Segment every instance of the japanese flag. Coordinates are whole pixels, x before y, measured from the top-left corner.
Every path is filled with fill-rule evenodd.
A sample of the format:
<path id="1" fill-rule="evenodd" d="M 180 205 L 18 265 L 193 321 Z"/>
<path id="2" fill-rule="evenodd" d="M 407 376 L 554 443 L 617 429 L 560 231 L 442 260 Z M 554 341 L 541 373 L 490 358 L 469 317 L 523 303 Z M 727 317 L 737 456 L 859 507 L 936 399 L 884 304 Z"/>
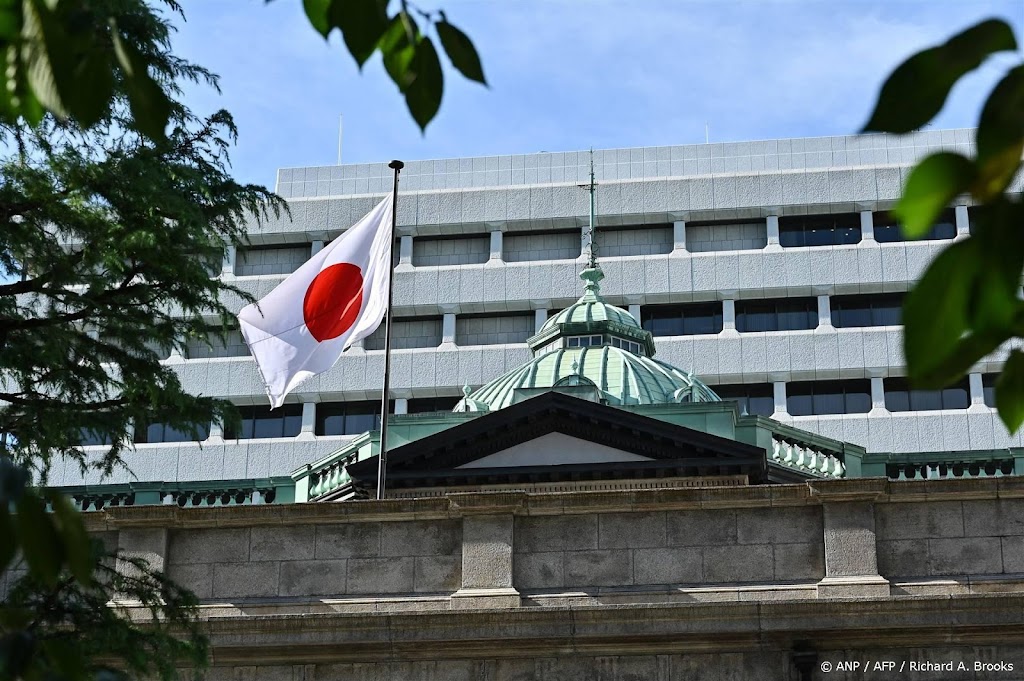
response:
<path id="1" fill-rule="evenodd" d="M 374 332 L 380 324 L 388 306 L 392 235 L 392 196 L 387 196 L 368 214 L 301 266 L 263 299 L 242 309 L 238 315 L 241 331 L 260 372 L 273 408 L 281 406 L 287 394 L 308 378 L 330 369 L 352 344 Z"/>

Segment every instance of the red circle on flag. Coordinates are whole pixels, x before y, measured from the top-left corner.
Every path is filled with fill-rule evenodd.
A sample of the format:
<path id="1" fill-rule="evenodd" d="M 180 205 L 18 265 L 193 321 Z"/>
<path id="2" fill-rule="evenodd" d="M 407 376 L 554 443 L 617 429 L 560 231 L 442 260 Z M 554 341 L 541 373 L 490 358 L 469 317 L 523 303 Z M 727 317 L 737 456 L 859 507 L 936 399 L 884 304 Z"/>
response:
<path id="1" fill-rule="evenodd" d="M 356 321 L 362 305 L 363 277 L 360 268 L 350 263 L 338 263 L 330 266 L 320 272 L 309 285 L 303 301 L 303 313 L 305 324 L 314 338 L 320 342 L 336 338 L 346 332 Z"/>

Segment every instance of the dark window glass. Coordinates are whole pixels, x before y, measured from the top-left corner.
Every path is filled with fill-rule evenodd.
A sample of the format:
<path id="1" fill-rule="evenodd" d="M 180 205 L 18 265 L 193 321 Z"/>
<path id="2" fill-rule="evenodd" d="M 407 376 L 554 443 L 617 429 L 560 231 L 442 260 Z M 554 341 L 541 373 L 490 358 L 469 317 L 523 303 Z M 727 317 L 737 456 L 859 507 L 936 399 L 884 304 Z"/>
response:
<path id="1" fill-rule="evenodd" d="M 236 432 L 230 427 L 226 430 L 225 437 L 230 439 L 272 438 L 293 437 L 299 434 L 301 427 L 302 404 L 288 404 L 273 410 L 264 406 L 244 406 L 238 408 L 241 418 L 240 430 Z"/>
<path id="2" fill-rule="evenodd" d="M 407 413 L 412 414 L 420 413 L 441 412 L 451 411 L 461 399 L 461 397 L 436 397 L 432 398 L 420 398 L 408 400 Z"/>
<path id="3" fill-rule="evenodd" d="M 890 243 L 907 241 L 896 218 L 887 212 L 877 212 L 873 214 L 874 234 L 876 242 L 883 243 Z M 935 240 L 952 239 L 956 236 L 955 215 L 954 210 L 948 210 L 941 213 L 932 229 L 920 240 Z"/>
<path id="4" fill-rule="evenodd" d="M 735 301 L 736 329 L 740 332 L 756 332 L 815 329 L 818 324 L 818 315 L 817 300 L 813 298 L 797 298 L 793 299 Z"/>
<path id="5" fill-rule="evenodd" d="M 774 412 L 774 390 L 772 384 L 740 384 L 736 385 L 730 385 L 710 386 L 724 401 L 735 401 L 738 405 L 741 414 L 769 416 Z"/>
<path id="6" fill-rule="evenodd" d="M 320 435 L 352 435 L 361 434 L 379 428 L 380 422 L 379 414 L 381 405 L 379 401 L 367 401 L 363 402 L 345 402 L 321 403 L 316 405 L 316 415 L 315 434 Z M 391 408 L 393 410 L 393 402 Z"/>
<path id="7" fill-rule="evenodd" d="M 189 431 L 177 429 L 162 423 L 151 423 L 146 426 L 136 427 L 134 441 L 138 443 L 183 442 L 206 440 L 209 436 L 209 424 L 197 424 L 198 437 L 194 437 Z"/>
<path id="8" fill-rule="evenodd" d="M 830 301 L 832 322 L 834 327 L 841 328 L 901 325 L 902 306 L 905 293 L 895 293 L 893 294 L 881 294 L 832 297 Z"/>
<path id="9" fill-rule="evenodd" d="M 985 405 L 992 408 L 996 407 L 995 394 L 995 385 L 999 377 L 999 374 L 986 374 L 982 376 L 983 396 Z"/>
<path id="10" fill-rule="evenodd" d="M 109 437 L 88 429 L 80 429 L 80 444 L 83 446 L 90 446 L 103 445 L 107 446 L 111 445 L 111 441 Z"/>
<path id="11" fill-rule="evenodd" d="M 676 305 L 646 305 L 641 307 L 641 317 L 642 327 L 656 336 L 672 336 L 706 334 L 717 334 L 723 330 L 722 303 L 711 303 Z"/>
<path id="12" fill-rule="evenodd" d="M 779 218 L 779 235 L 780 245 L 784 247 L 804 247 L 855 244 L 861 241 L 860 217 L 858 213 L 848 213 L 846 214 L 802 216 L 787 216 Z"/>
<path id="13" fill-rule="evenodd" d="M 887 409 L 892 412 L 907 411 L 925 411 L 945 409 L 965 409 L 970 405 L 969 390 L 969 384 L 967 379 L 952 387 L 940 390 L 917 390 L 911 389 L 906 379 L 893 377 L 884 379 L 885 403 Z"/>
<path id="14" fill-rule="evenodd" d="M 866 413 L 871 410 L 871 393 L 869 380 L 851 380 L 847 381 L 797 382 L 787 384 L 787 412 L 793 416 L 839 414 Z"/>

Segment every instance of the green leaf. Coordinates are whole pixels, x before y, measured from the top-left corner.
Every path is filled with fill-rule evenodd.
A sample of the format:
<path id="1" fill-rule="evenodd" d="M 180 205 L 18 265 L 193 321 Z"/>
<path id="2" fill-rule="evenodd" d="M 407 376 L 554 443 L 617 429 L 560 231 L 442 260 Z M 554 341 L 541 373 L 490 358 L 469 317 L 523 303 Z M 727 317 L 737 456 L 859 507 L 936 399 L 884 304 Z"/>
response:
<path id="1" fill-rule="evenodd" d="M 925 235 L 938 216 L 956 196 L 967 191 L 976 176 L 975 168 L 972 162 L 963 156 L 952 152 L 939 152 L 929 156 L 914 167 L 909 176 L 901 198 L 893 211 L 899 219 L 906 234 L 911 238 L 919 238 Z"/>
<path id="2" fill-rule="evenodd" d="M 54 63 L 52 50 L 66 49 L 67 40 L 59 24 L 40 0 L 30 0 L 23 5 L 24 10 L 22 60 L 26 69 L 27 81 L 35 96 L 44 107 L 59 117 L 66 118 L 68 114 L 58 88 L 58 69 Z"/>
<path id="3" fill-rule="evenodd" d="M 903 307 L 904 333 L 904 349 L 910 379 L 920 384 L 941 383 L 949 377 L 943 373 L 945 363 L 955 356 L 961 338 L 968 329 L 968 310 L 971 299 L 971 287 L 981 264 L 977 244 L 972 238 L 952 245 L 937 256 L 919 282 L 907 296 Z"/>
<path id="4" fill-rule="evenodd" d="M 111 31 L 115 54 L 124 74 L 125 87 L 128 93 L 129 102 L 136 126 L 140 132 L 153 140 L 163 140 L 171 109 L 170 100 L 156 82 L 148 75 L 145 62 L 130 42 L 122 38 L 117 29 Z"/>
<path id="5" fill-rule="evenodd" d="M 304 10 L 311 25 L 326 39 L 328 36 L 332 27 L 328 19 L 328 12 L 332 3 L 331 0 L 303 0 Z"/>
<path id="6" fill-rule="evenodd" d="M 996 383 L 995 390 L 996 406 L 1000 417 L 1010 433 L 1014 433 L 1024 422 L 1024 354 L 1017 350 L 1012 350 Z"/>
<path id="7" fill-rule="evenodd" d="M 332 0 L 328 14 L 330 25 L 340 29 L 346 45 L 360 67 L 365 63 L 377 48 L 379 42 L 389 27 L 389 20 L 386 12 L 387 0 Z"/>
<path id="8" fill-rule="evenodd" d="M 62 563 L 62 543 L 42 500 L 37 495 L 29 493 L 24 495 L 17 505 L 16 522 L 17 532 L 20 545 L 31 574 L 46 584 L 52 585 L 56 582 Z"/>
<path id="9" fill-rule="evenodd" d="M 0 573 L 4 572 L 12 562 L 17 552 L 17 545 L 14 525 L 6 503 L 0 506 Z"/>
<path id="10" fill-rule="evenodd" d="M 410 69 L 415 77 L 405 90 L 407 106 L 414 119 L 423 131 L 439 110 L 443 92 L 443 75 L 437 53 L 430 38 L 425 36 L 417 45 L 415 54 Z"/>
<path id="11" fill-rule="evenodd" d="M 416 51 L 416 45 L 421 38 L 418 27 L 413 19 L 403 12 L 392 18 L 388 28 L 382 36 L 378 46 L 382 53 L 384 66 L 392 80 L 399 88 L 400 92 L 404 92 L 415 76 L 410 70 Z"/>
<path id="12" fill-rule="evenodd" d="M 94 565 L 91 539 L 86 531 L 80 514 L 72 505 L 66 497 L 56 492 L 48 492 L 47 497 L 60 524 L 60 534 L 64 545 L 67 562 L 70 569 L 75 578 L 82 584 L 87 584 L 91 583 Z"/>
<path id="13" fill-rule="evenodd" d="M 468 79 L 487 85 L 483 72 L 480 58 L 470 38 L 465 33 L 443 19 L 435 24 L 442 45 L 453 65 L 462 75 Z"/>
<path id="14" fill-rule="evenodd" d="M 0 40 L 12 42 L 17 40 L 20 34 L 22 26 L 21 3 L 19 0 L 0 0 Z"/>
<path id="15" fill-rule="evenodd" d="M 1024 64 L 1011 69 L 995 87 L 988 97 L 980 117 L 976 135 L 977 147 L 977 164 L 981 174 L 972 191 L 979 200 L 985 201 L 1003 192 L 1012 180 L 1020 165 L 1024 144 Z"/>
<path id="16" fill-rule="evenodd" d="M 974 283 L 975 293 L 969 312 L 969 327 L 978 333 L 1003 337 L 1014 335 L 1015 324 L 1022 306 L 1019 296 L 1021 274 L 1024 267 L 1024 241 L 1019 234 L 1020 223 L 1024 217 L 1021 205 L 1002 198 L 988 204 L 980 214 L 971 239 L 979 253 L 982 264 Z"/>
<path id="17" fill-rule="evenodd" d="M 1012 28 L 1001 20 L 989 19 L 969 28 L 943 44 L 915 54 L 898 67 L 889 77 L 882 87 L 875 109 L 864 129 L 865 133 L 871 131 L 897 133 L 905 133 L 919 128 L 934 118 L 942 108 L 951 89 L 962 76 L 976 68 L 993 52 L 1017 50 Z"/>

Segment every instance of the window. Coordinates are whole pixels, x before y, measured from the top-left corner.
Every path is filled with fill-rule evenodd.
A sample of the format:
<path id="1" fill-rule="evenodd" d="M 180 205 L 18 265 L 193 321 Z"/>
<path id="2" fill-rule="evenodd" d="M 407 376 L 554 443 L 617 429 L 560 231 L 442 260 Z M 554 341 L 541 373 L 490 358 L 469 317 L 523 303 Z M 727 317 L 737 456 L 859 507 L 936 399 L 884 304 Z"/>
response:
<path id="1" fill-rule="evenodd" d="M 642 327 L 656 336 L 672 336 L 706 334 L 717 334 L 723 330 L 722 303 L 712 303 L 685 305 L 646 305 L 641 307 L 641 315 Z"/>
<path id="2" fill-rule="evenodd" d="M 567 338 L 567 347 L 572 348 L 594 346 L 598 346 L 602 344 L 602 335 L 589 335 L 587 336 L 572 336 Z"/>
<path id="3" fill-rule="evenodd" d="M 356 435 L 379 428 L 380 422 L 379 414 L 381 405 L 380 401 L 367 401 L 363 402 L 347 402 L 321 403 L 317 405 L 315 431 L 316 435 Z"/>
<path id="4" fill-rule="evenodd" d="M 873 214 L 874 234 L 876 242 L 883 243 L 890 243 L 907 241 L 896 218 L 887 212 L 877 212 Z M 942 213 L 928 234 L 924 236 L 921 240 L 932 240 L 951 239 L 956 236 L 955 215 L 954 210 L 947 210 Z"/>
<path id="5" fill-rule="evenodd" d="M 843 214 L 804 216 L 788 216 L 779 218 L 779 239 L 781 247 L 801 247 L 855 244 L 861 241 L 860 215 L 856 213 Z"/>
<path id="6" fill-rule="evenodd" d="M 793 416 L 839 414 L 866 413 L 871 410 L 871 389 L 869 380 L 851 380 L 847 381 L 799 382 L 787 384 L 787 412 Z"/>
<path id="7" fill-rule="evenodd" d="M 208 423 L 196 424 L 197 436 L 193 436 L 189 431 L 176 429 L 166 424 L 158 423 L 142 424 L 136 427 L 134 439 L 135 443 L 189 442 L 206 440 L 209 436 L 210 427 Z"/>
<path id="8" fill-rule="evenodd" d="M 893 412 L 938 410 L 943 409 L 965 409 L 969 407 L 969 385 L 966 379 L 959 384 L 942 390 L 911 390 L 907 380 L 903 378 L 885 378 L 884 383 L 886 409 Z"/>
<path id="9" fill-rule="evenodd" d="M 298 435 L 301 429 L 302 404 L 288 404 L 273 410 L 268 407 L 260 406 L 244 406 L 238 408 L 241 418 L 240 430 L 236 432 L 229 425 L 225 435 L 227 439 L 273 438 L 292 437 Z"/>
<path id="10" fill-rule="evenodd" d="M 407 413 L 412 414 L 420 413 L 443 412 L 451 411 L 458 403 L 463 398 L 459 397 L 444 397 L 424 398 L 408 399 Z"/>
<path id="11" fill-rule="evenodd" d="M 741 414 L 769 416 L 774 412 L 774 389 L 772 384 L 742 384 L 740 385 L 723 385 L 710 387 L 725 401 L 736 401 Z"/>
<path id="12" fill-rule="evenodd" d="M 818 313 L 817 300 L 813 298 L 798 298 L 794 299 L 735 301 L 736 316 L 736 327 L 738 332 L 758 332 L 815 329 L 818 324 Z"/>
<path id="13" fill-rule="evenodd" d="M 831 315 L 833 326 L 840 328 L 881 326 L 895 326 L 901 324 L 902 306 L 905 294 L 901 293 L 887 294 L 836 296 L 831 299 Z"/>
<path id="14" fill-rule="evenodd" d="M 611 339 L 611 346 L 622 349 L 637 355 L 641 354 L 641 345 L 637 342 L 620 338 L 613 336 Z"/>
<path id="15" fill-rule="evenodd" d="M 999 374 L 983 374 L 982 379 L 984 405 L 994 409 L 996 405 L 995 392 L 995 385 L 999 377 Z"/>
<path id="16" fill-rule="evenodd" d="M 81 428 L 80 431 L 80 446 L 97 446 L 101 445 L 106 446 L 110 446 L 112 443 L 109 437 L 94 430 L 85 428 Z"/>

